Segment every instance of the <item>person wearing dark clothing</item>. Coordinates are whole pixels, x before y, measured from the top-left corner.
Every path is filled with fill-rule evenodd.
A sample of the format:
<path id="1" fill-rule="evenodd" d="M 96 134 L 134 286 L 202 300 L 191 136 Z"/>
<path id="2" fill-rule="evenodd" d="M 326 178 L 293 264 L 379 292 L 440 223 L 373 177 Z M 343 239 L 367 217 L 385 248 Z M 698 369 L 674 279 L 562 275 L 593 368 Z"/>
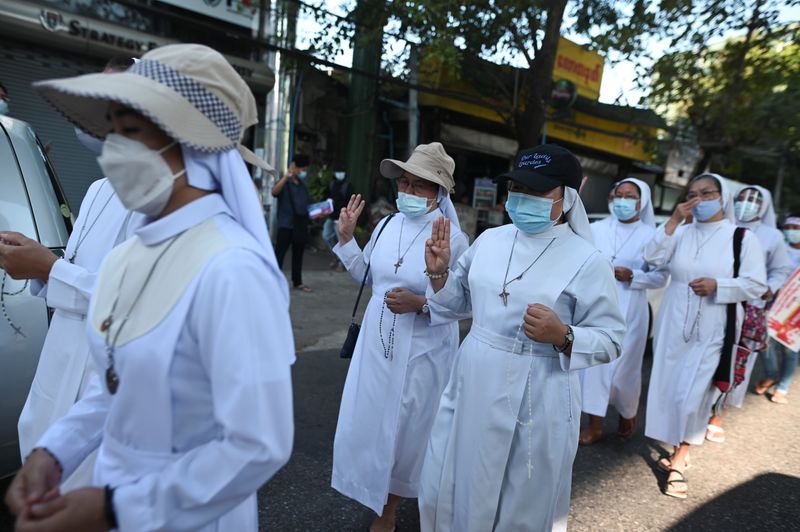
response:
<path id="1" fill-rule="evenodd" d="M 310 198 L 308 190 L 304 183 L 308 174 L 309 158 L 304 155 L 295 155 L 286 173 L 272 188 L 272 195 L 277 198 L 277 221 L 278 229 L 277 233 L 276 256 L 279 265 L 282 269 L 284 257 L 290 246 L 292 247 L 292 282 L 295 289 L 310 292 L 310 288 L 302 283 L 302 267 L 303 255 L 308 233 L 308 207 L 310 203 Z"/>
<path id="2" fill-rule="evenodd" d="M 328 185 L 327 197 L 333 200 L 333 211 L 325 221 L 323 228 L 323 238 L 332 250 L 338 241 L 338 220 L 341 209 L 346 207 L 353 192 L 352 184 L 346 178 L 346 173 L 342 170 L 338 170 L 334 172 L 334 180 Z M 338 271 L 344 271 L 344 267 L 336 257 L 330 266 Z"/>

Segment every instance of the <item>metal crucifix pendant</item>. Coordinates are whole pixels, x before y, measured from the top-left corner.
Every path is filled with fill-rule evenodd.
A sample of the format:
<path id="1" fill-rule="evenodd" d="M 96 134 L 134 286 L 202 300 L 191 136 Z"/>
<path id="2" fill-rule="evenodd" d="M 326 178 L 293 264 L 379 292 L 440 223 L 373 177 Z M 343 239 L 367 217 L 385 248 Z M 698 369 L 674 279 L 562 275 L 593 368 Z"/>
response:
<path id="1" fill-rule="evenodd" d="M 115 371 L 113 366 L 109 366 L 106 371 L 105 375 L 107 387 L 111 395 L 115 394 L 118 388 L 119 382 L 119 377 Z"/>
<path id="2" fill-rule="evenodd" d="M 510 293 L 506 291 L 505 287 L 504 287 L 502 293 L 498 294 L 501 299 L 502 299 L 504 307 L 505 306 L 507 306 L 508 298 L 510 294 Z"/>
<path id="3" fill-rule="evenodd" d="M 403 259 L 402 257 L 398 259 L 397 263 L 394 264 L 395 274 L 397 274 L 399 267 L 401 267 L 403 263 Z"/>

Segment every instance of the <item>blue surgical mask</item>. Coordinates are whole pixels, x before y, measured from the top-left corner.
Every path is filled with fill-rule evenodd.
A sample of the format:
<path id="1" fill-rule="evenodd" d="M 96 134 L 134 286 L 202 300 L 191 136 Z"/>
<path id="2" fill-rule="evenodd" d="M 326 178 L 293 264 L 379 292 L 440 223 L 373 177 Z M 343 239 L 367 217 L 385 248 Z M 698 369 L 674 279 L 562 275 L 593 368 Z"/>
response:
<path id="1" fill-rule="evenodd" d="M 343 181 L 344 180 L 346 175 L 345 172 L 335 172 L 334 175 L 335 179 L 339 181 Z"/>
<path id="2" fill-rule="evenodd" d="M 722 208 L 722 206 L 719 199 L 700 201 L 696 206 L 692 208 L 692 211 L 694 218 L 701 222 L 705 222 L 717 214 Z"/>
<path id="3" fill-rule="evenodd" d="M 308 174 L 309 173 L 305 170 L 301 170 L 297 175 L 297 177 L 301 180 L 305 180 Z"/>
<path id="4" fill-rule="evenodd" d="M 735 213 L 736 219 L 742 222 L 749 222 L 758 217 L 760 209 L 756 203 L 749 201 L 737 201 L 735 204 Z"/>
<path id="5" fill-rule="evenodd" d="M 0 115 L 7 115 L 9 112 L 9 106 L 8 102 L 4 100 L 0 100 Z"/>
<path id="6" fill-rule="evenodd" d="M 509 192 L 505 207 L 514 225 L 520 230 L 524 232 L 533 234 L 542 232 L 553 226 L 557 220 L 550 220 L 551 211 L 554 201 L 549 198 L 544 198 L 521 193 Z"/>
<path id="7" fill-rule="evenodd" d="M 629 198 L 615 198 L 613 202 L 613 212 L 618 219 L 622 221 L 627 221 L 634 217 L 638 212 L 636 206 L 637 200 Z"/>
<path id="8" fill-rule="evenodd" d="M 787 241 L 791 244 L 796 244 L 800 243 L 800 229 L 785 229 L 783 232 Z"/>
<path id="9" fill-rule="evenodd" d="M 409 217 L 413 218 L 421 216 L 427 213 L 430 207 L 428 199 L 414 195 L 401 192 L 399 192 L 396 202 L 397 207 L 400 212 Z"/>

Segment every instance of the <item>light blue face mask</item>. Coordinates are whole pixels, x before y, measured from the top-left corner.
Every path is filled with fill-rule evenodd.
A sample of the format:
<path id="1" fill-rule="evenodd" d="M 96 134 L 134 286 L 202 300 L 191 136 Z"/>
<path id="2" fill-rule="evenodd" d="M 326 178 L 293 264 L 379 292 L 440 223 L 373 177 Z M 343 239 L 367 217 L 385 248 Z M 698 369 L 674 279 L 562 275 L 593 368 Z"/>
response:
<path id="1" fill-rule="evenodd" d="M 785 229 L 783 232 L 787 241 L 791 244 L 796 244 L 800 243 L 800 229 Z"/>
<path id="2" fill-rule="evenodd" d="M 345 172 L 335 172 L 334 175 L 335 179 L 339 181 L 343 181 L 344 180 L 346 175 Z"/>
<path id="3" fill-rule="evenodd" d="M 421 216 L 427 213 L 430 207 L 428 199 L 414 195 L 401 192 L 399 192 L 396 202 L 397 207 L 400 212 L 409 217 L 414 218 Z"/>
<path id="4" fill-rule="evenodd" d="M 692 208 L 693 215 L 698 221 L 703 222 L 707 221 L 723 209 L 719 199 L 710 200 L 702 201 Z"/>
<path id="5" fill-rule="evenodd" d="M 305 180 L 308 174 L 309 173 L 305 170 L 301 170 L 297 175 L 300 180 Z"/>
<path id="6" fill-rule="evenodd" d="M 736 219 L 742 222 L 749 222 L 757 218 L 760 210 L 759 204 L 749 201 L 737 201 L 735 204 L 735 213 Z"/>
<path id="7" fill-rule="evenodd" d="M 622 221 L 627 221 L 634 217 L 638 212 L 636 206 L 637 200 L 630 198 L 615 198 L 613 202 L 613 212 L 618 219 Z"/>
<path id="8" fill-rule="evenodd" d="M 544 198 L 521 193 L 509 192 L 505 207 L 514 225 L 523 232 L 533 234 L 540 233 L 555 225 L 557 220 L 551 220 L 550 218 L 552 207 L 555 202 L 549 198 Z"/>
<path id="9" fill-rule="evenodd" d="M 0 100 L 0 115 L 7 115 L 9 111 L 9 106 L 8 102 L 4 100 Z"/>

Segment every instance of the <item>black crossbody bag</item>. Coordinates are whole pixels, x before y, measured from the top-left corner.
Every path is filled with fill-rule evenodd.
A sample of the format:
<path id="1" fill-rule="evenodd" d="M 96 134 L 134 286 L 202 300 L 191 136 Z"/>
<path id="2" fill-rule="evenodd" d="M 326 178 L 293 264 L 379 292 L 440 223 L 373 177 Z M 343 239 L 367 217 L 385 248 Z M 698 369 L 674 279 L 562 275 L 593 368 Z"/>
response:
<path id="1" fill-rule="evenodd" d="M 352 314 L 351 323 L 348 330 L 347 336 L 340 352 L 340 357 L 346 359 L 352 358 L 354 350 L 360 331 L 361 325 L 356 322 L 356 317 L 357 311 L 367 278 L 369 274 L 371 263 L 371 259 L 365 271 L 355 303 Z M 391 219 L 393 218 L 394 214 L 390 214 L 380 229 L 373 245 L 373 252 L 379 238 Z"/>

